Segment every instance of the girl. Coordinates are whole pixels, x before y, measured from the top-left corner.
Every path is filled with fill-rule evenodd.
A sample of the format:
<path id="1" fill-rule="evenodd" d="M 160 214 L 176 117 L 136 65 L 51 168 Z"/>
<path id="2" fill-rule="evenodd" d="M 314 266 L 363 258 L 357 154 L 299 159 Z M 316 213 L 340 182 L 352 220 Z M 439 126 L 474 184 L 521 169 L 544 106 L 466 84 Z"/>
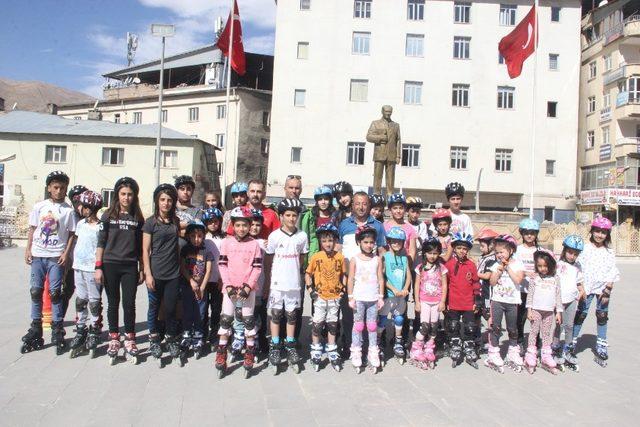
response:
<path id="1" fill-rule="evenodd" d="M 210 190 L 205 192 L 203 211 L 209 208 L 216 208 L 223 212 L 224 212 L 224 208 L 219 193 Z"/>
<path id="2" fill-rule="evenodd" d="M 579 255 L 584 249 L 584 243 L 581 237 L 577 235 L 568 235 L 563 242 L 563 248 L 560 259 L 557 264 L 557 274 L 560 280 L 563 309 L 562 323 L 561 327 L 555 328 L 554 338 L 552 346 L 554 352 L 558 358 L 557 362 L 561 365 L 565 364 L 572 370 L 578 370 L 577 359 L 573 354 L 573 348 L 572 344 L 574 320 L 578 302 L 585 298 L 585 294 L 583 286 L 583 276 L 580 264 L 576 262 Z M 560 334 L 563 329 L 565 334 L 564 347 L 560 346 Z"/>
<path id="3" fill-rule="evenodd" d="M 220 247 L 224 238 L 226 237 L 222 231 L 221 225 L 223 217 L 223 212 L 215 206 L 204 210 L 202 216 L 202 220 L 206 226 L 205 235 L 205 247 L 207 251 L 212 254 L 212 267 L 206 291 L 207 307 L 206 313 L 208 314 L 209 324 L 209 342 L 213 345 L 217 338 L 217 332 L 219 327 L 220 313 L 222 305 L 222 299 L 220 278 L 218 266 Z"/>
<path id="4" fill-rule="evenodd" d="M 370 213 L 374 218 L 384 224 L 385 199 L 381 194 L 373 194 L 370 196 L 371 208 Z"/>
<path id="5" fill-rule="evenodd" d="M 510 235 L 499 235 L 494 240 L 494 246 L 498 262 L 491 267 L 490 283 L 492 290 L 490 307 L 492 319 L 489 347 L 489 357 L 484 361 L 486 365 L 502 373 L 504 362 L 500 355 L 500 350 L 498 346 L 501 332 L 502 319 L 505 318 L 509 342 L 509 348 L 507 356 L 507 365 L 517 372 L 522 370 L 523 363 L 517 343 L 517 313 L 521 300 L 519 286 L 524 277 L 524 267 L 521 261 L 514 257 L 517 245 L 516 240 Z"/>
<path id="6" fill-rule="evenodd" d="M 447 297 L 447 270 L 441 262 L 442 245 L 436 237 L 429 237 L 422 245 L 423 262 L 416 269 L 416 274 L 419 281 L 419 286 L 414 286 L 414 297 L 417 302 L 415 306 L 416 313 L 420 314 L 420 328 L 410 350 L 410 357 L 423 369 L 429 368 L 433 369 L 435 365 L 435 339 L 438 327 L 440 313 L 444 311 Z M 425 347 L 424 341 L 428 336 L 428 340 Z"/>
<path id="7" fill-rule="evenodd" d="M 309 241 L 309 252 L 306 257 L 305 262 L 306 267 L 311 256 L 320 250 L 318 239 L 315 232 L 317 228 L 331 221 L 331 217 L 335 209 L 332 203 L 333 198 L 332 191 L 328 186 L 322 186 L 315 189 L 314 193 L 315 205 L 304 213 L 301 220 L 301 229 L 307 234 Z"/>
<path id="8" fill-rule="evenodd" d="M 551 348 L 552 332 L 554 325 L 554 313 L 556 323 L 561 324 L 563 307 L 561 296 L 560 282 L 556 274 L 556 262 L 552 255 L 545 251 L 539 250 L 534 253 L 535 273 L 529 282 L 526 305 L 528 311 L 527 318 L 532 323 L 528 339 L 528 346 L 525 358 L 528 371 L 533 373 L 537 364 L 537 352 L 536 341 L 539 334 L 542 342 L 541 357 L 541 366 L 554 374 L 558 372 Z"/>
<path id="9" fill-rule="evenodd" d="M 524 346 L 524 327 L 527 317 L 526 303 L 529 281 L 534 277 L 535 273 L 534 253 L 540 249 L 538 243 L 537 239 L 540 227 L 538 221 L 528 218 L 524 218 L 519 224 L 519 232 L 524 243 L 518 245 L 515 256 L 521 261 L 524 266 L 525 272 L 524 280 L 519 285 L 521 303 L 518 312 L 517 320 L 518 332 L 518 344 Z"/>
<path id="10" fill-rule="evenodd" d="M 451 237 L 450 230 L 452 219 L 450 210 L 440 208 L 435 210 L 432 216 L 432 224 L 435 229 L 437 238 L 441 244 L 443 253 L 441 256 L 442 262 L 447 262 L 451 257 L 453 253 L 453 248 L 451 245 Z"/>
<path id="11" fill-rule="evenodd" d="M 143 216 L 139 206 L 138 194 L 139 186 L 133 178 L 124 177 L 117 180 L 114 186 L 114 196 L 108 209 L 101 217 L 96 255 L 95 279 L 98 284 L 104 284 L 108 303 L 107 315 L 109 326 L 109 344 L 107 352 L 113 365 L 120 349 L 119 328 L 119 309 L 121 294 L 124 316 L 125 339 L 124 343 L 125 353 L 129 355 L 133 363 L 137 364 L 138 350 L 135 341 L 135 301 L 138 284 L 144 282 L 144 264 L 141 256 Z"/>
<path id="12" fill-rule="evenodd" d="M 578 258 L 584 274 L 584 287 L 586 298 L 578 304 L 573 333 L 573 345 L 577 340 L 583 323 L 588 314 L 589 308 L 594 299 L 596 300 L 597 340 L 595 352 L 596 356 L 595 361 L 605 368 L 608 357 L 607 346 L 607 327 L 609 302 L 614 283 L 620 280 L 619 271 L 615 262 L 615 253 L 610 249 L 612 222 L 606 218 L 598 217 L 591 223 L 590 240 Z"/>
<path id="13" fill-rule="evenodd" d="M 157 361 L 162 365 L 162 350 L 161 343 L 165 332 L 170 353 L 175 357 L 180 352 L 177 341 L 178 327 L 176 319 L 176 309 L 180 292 L 180 264 L 178 255 L 179 237 L 179 221 L 176 215 L 177 190 L 170 184 L 161 184 L 154 191 L 154 214 L 145 221 L 142 230 L 142 253 L 145 275 L 145 282 L 148 292 L 148 310 L 147 321 L 149 330 L 150 352 Z M 161 305 L 164 321 L 159 323 L 158 318 Z"/>
<path id="14" fill-rule="evenodd" d="M 486 338 L 486 343 L 489 343 L 490 326 L 491 322 L 490 315 L 490 309 L 491 287 L 490 282 L 491 272 L 490 268 L 498 262 L 496 256 L 494 248 L 494 239 L 499 235 L 491 229 L 483 229 L 476 238 L 479 243 L 479 247 L 481 255 L 478 261 L 478 276 L 480 280 L 482 298 L 478 321 L 478 330 L 481 330 L 481 318 L 484 318 L 487 323 Z M 483 347 L 483 341 L 480 336 L 477 343 L 479 348 Z"/>
<path id="15" fill-rule="evenodd" d="M 397 193 L 389 196 L 388 203 L 388 207 L 392 217 L 386 222 L 384 224 L 385 231 L 389 231 L 393 227 L 398 227 L 402 229 L 406 235 L 406 239 L 404 241 L 405 254 L 410 258 L 412 264 L 416 258 L 416 240 L 417 236 L 414 227 L 404 220 L 406 209 L 406 200 L 404 195 Z"/>
<path id="16" fill-rule="evenodd" d="M 352 258 L 349 263 L 348 290 L 348 304 L 354 311 L 354 323 L 352 332 L 351 361 L 357 373 L 361 373 L 362 359 L 362 333 L 366 327 L 369 339 L 368 360 L 374 372 L 377 373 L 380 362 L 377 343 L 377 321 L 378 311 L 383 305 L 384 278 L 381 258 L 375 254 L 374 250 L 376 243 L 377 231 L 366 224 L 357 228 L 355 239 L 360 248 L 361 252 Z"/>
<path id="17" fill-rule="evenodd" d="M 78 222 L 75 233 L 77 237 L 73 257 L 73 270 L 76 293 L 76 308 L 77 312 L 76 335 L 71 342 L 71 358 L 81 353 L 85 347 L 89 350 L 92 358 L 95 356 L 95 351 L 97 347 L 101 332 L 100 317 L 102 309 L 101 299 L 102 285 L 96 283 L 94 278 L 95 268 L 95 258 L 98 236 L 98 225 L 97 212 L 102 206 L 102 198 L 99 194 L 92 191 L 87 190 L 80 194 L 78 202 L 80 206 L 79 209 L 83 219 Z M 88 339 L 86 324 L 89 313 L 91 321 L 88 332 Z"/>
<path id="18" fill-rule="evenodd" d="M 338 209 L 331 214 L 331 221 L 335 226 L 339 228 L 340 223 L 347 217 L 351 216 L 352 201 L 354 192 L 351 184 L 344 181 L 340 181 L 333 185 L 333 195 L 338 205 Z"/>

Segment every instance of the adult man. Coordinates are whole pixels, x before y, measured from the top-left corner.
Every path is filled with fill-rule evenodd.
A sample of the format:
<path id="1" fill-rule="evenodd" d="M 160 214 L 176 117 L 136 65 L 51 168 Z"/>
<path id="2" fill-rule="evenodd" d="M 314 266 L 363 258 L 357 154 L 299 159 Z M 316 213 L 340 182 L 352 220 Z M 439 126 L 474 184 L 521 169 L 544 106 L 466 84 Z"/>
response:
<path id="1" fill-rule="evenodd" d="M 297 175 L 288 175 L 285 181 L 284 190 L 285 194 L 285 198 L 299 199 L 302 189 L 301 176 Z"/>
<path id="2" fill-rule="evenodd" d="M 263 216 L 263 225 L 259 237 L 266 240 L 271 232 L 278 229 L 280 226 L 280 222 L 276 213 L 273 209 L 269 208 L 262 203 L 266 195 L 264 182 L 255 179 L 248 182 L 247 197 L 247 207 L 261 211 Z M 233 227 L 231 223 L 227 228 L 227 234 L 233 235 Z"/>
<path id="3" fill-rule="evenodd" d="M 383 171 L 385 175 L 386 191 L 387 196 L 391 195 L 394 191 L 395 171 L 396 164 L 400 163 L 401 157 L 401 141 L 399 124 L 391 120 L 393 108 L 387 104 L 382 107 L 382 118 L 372 122 L 366 136 L 367 141 L 375 144 L 374 153 L 374 193 L 380 193 Z"/>

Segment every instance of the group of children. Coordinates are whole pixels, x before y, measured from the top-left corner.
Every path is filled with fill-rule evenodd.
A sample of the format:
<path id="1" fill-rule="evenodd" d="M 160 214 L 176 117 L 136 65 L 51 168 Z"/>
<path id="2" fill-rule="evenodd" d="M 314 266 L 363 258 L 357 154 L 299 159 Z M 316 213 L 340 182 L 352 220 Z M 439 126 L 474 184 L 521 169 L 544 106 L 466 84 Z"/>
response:
<path id="1" fill-rule="evenodd" d="M 597 361 L 606 366 L 608 304 L 614 283 L 620 279 L 610 245 L 612 223 L 604 217 L 594 219 L 587 244 L 577 234 L 566 237 L 559 260 L 538 245 L 539 222 L 529 218 L 520 222 L 521 245 L 512 236 L 484 229 L 474 238 L 470 218 L 460 210 L 465 187 L 453 182 L 444 189 L 451 209 L 435 209 L 429 225 L 419 219 L 423 206 L 421 199 L 392 193 L 388 198 L 356 192 L 344 181 L 315 189 L 315 205 L 309 210 L 296 198 L 284 198 L 273 208 L 277 215 L 248 201 L 248 187 L 264 191 L 263 182 L 235 183 L 230 190 L 235 207 L 225 212 L 216 194 L 207 194 L 203 209 L 191 204 L 195 183 L 189 176 L 179 176 L 173 184 L 160 184 L 153 193 L 154 213 L 145 220 L 140 212 L 137 181 L 128 177 L 117 180 L 109 207 L 98 217 L 103 203 L 100 194 L 76 185 L 68 195 L 72 205 L 65 202 L 69 177 L 57 170 L 46 177 L 49 198 L 35 205 L 29 217 L 30 230 L 25 259 L 31 266 L 31 327 L 23 339 L 22 353 L 42 347 L 42 301 L 45 278 L 48 278 L 52 309 L 52 340 L 59 354 L 65 351 L 63 293 L 64 272 L 72 270 L 76 292 L 76 335 L 71 342 L 71 358 L 87 350 L 94 356 L 101 339 L 103 286 L 107 295 L 108 353 L 113 364 L 121 348 L 119 314 L 121 300 L 124 314 L 124 352 L 137 364 L 138 351 L 135 335 L 135 299 L 138 284 L 145 283 L 148 294 L 149 353 L 162 364 L 163 342 L 171 357 L 182 365 L 191 350 L 198 358 L 205 354 L 207 335 L 215 348 L 215 366 L 222 377 L 227 371 L 228 353 L 242 357 L 246 376 L 251 375 L 257 352 L 268 350 L 267 359 L 277 373 L 283 359 L 298 373 L 302 361 L 297 349 L 305 289 L 312 301 L 310 362 L 319 371 L 325 352 L 330 366 L 340 371 L 343 357 L 348 357 L 358 373 L 366 363 L 377 373 L 384 362 L 387 322 L 393 325 L 393 354 L 403 364 L 408 347 L 410 362 L 423 369 L 435 368 L 437 336 L 444 336 L 444 348 L 454 367 L 465 361 L 475 368 L 486 340 L 486 365 L 503 373 L 504 364 L 516 370 L 536 370 L 539 346 L 542 367 L 555 373 L 559 366 L 578 370 L 574 347 L 589 308 L 595 298 L 598 330 Z M 508 337 L 508 350 L 504 361 L 498 348 L 504 320 Z M 413 343 L 407 344 L 409 326 L 407 307 L 414 300 Z M 477 263 L 468 255 L 476 240 L 482 253 Z M 530 322 L 528 344 L 524 345 L 524 324 Z M 384 222 L 385 207 L 391 216 Z M 484 318 L 486 334 L 481 333 Z"/>

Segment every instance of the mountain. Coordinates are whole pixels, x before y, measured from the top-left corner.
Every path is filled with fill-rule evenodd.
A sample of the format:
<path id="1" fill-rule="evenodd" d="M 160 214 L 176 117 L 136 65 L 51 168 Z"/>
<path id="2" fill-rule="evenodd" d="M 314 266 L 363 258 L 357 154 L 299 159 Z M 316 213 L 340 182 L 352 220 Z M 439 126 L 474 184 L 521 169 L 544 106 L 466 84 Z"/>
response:
<path id="1" fill-rule="evenodd" d="M 53 103 L 59 105 L 77 102 L 87 102 L 95 99 L 90 96 L 82 93 L 39 81 L 17 81 L 4 78 L 0 78 L 0 98 L 4 99 L 5 110 L 10 111 L 13 107 L 14 103 L 18 102 L 16 109 L 37 112 L 48 112 L 47 107 L 47 103 Z"/>

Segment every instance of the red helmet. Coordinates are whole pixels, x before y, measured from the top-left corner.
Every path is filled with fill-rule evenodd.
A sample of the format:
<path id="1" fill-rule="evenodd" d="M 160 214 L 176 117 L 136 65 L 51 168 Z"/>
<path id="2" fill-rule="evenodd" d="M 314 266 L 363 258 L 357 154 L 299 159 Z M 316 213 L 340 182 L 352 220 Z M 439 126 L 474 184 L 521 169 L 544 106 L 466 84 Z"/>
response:
<path id="1" fill-rule="evenodd" d="M 98 210 L 102 208 L 103 202 L 101 195 L 93 191 L 87 190 L 79 194 L 79 201 L 82 205 L 90 208 L 91 209 Z"/>
<path id="2" fill-rule="evenodd" d="M 441 220 L 445 220 L 451 222 L 452 220 L 451 214 L 449 210 L 447 209 L 439 208 L 434 211 L 434 212 L 432 216 L 432 223 L 436 224 L 437 222 Z"/>
<path id="3" fill-rule="evenodd" d="M 476 237 L 475 240 L 480 241 L 490 240 L 494 240 L 499 235 L 495 231 L 489 228 L 480 231 Z"/>

